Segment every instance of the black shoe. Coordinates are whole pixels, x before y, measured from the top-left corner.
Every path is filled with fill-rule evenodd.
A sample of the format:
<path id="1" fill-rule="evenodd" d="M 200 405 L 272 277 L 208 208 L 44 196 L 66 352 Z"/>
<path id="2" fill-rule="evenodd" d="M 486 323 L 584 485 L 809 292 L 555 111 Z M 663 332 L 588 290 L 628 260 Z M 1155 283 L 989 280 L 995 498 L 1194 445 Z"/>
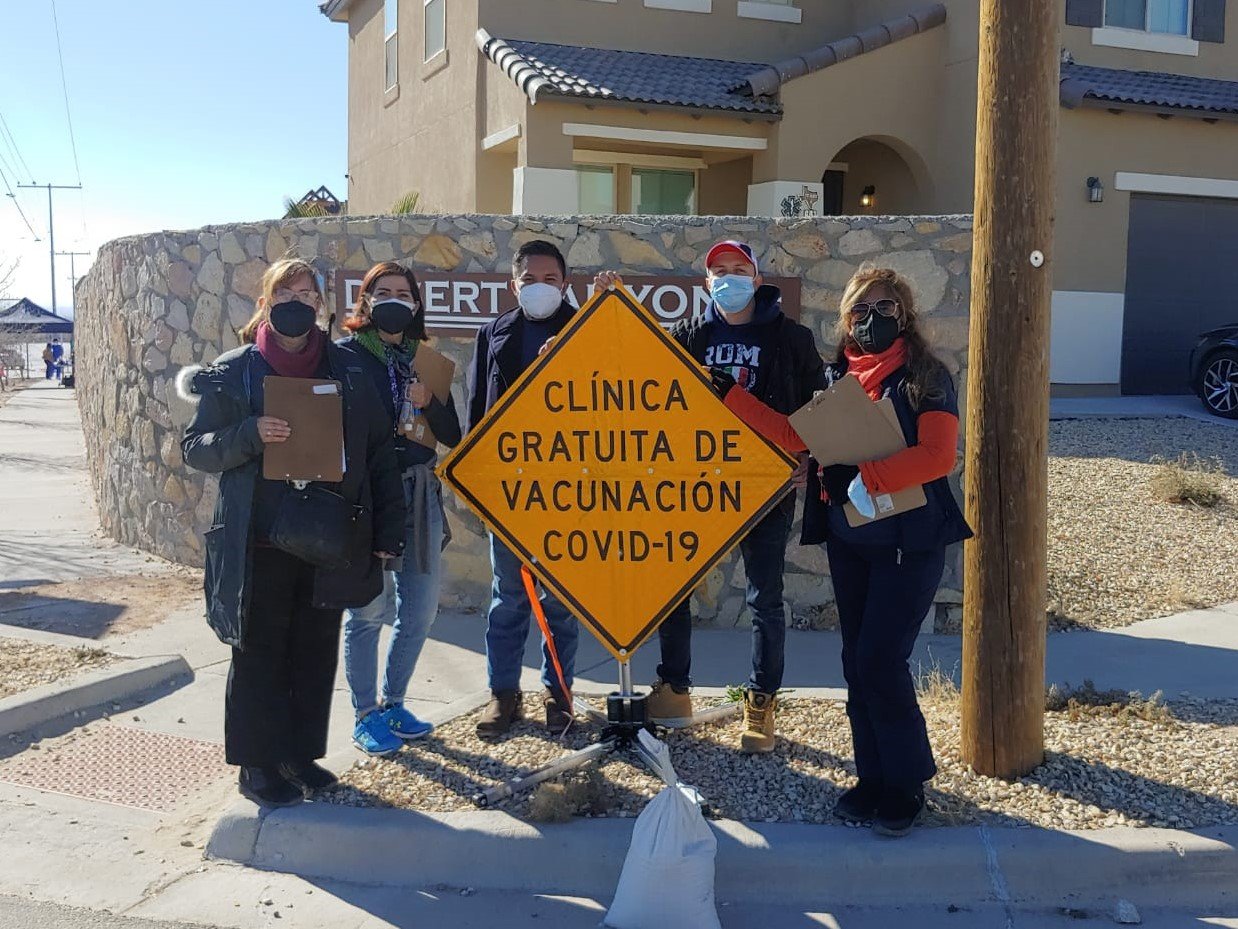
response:
<path id="1" fill-rule="evenodd" d="M 879 782 L 861 779 L 857 785 L 842 794 L 833 809 L 833 815 L 850 823 L 862 823 L 871 821 L 875 818 L 883 790 Z"/>
<path id="2" fill-rule="evenodd" d="M 274 768 L 242 767 L 239 776 L 239 790 L 242 795 L 262 805 L 277 807 L 286 807 L 295 805 L 303 801 L 302 789 L 285 778 Z"/>
<path id="3" fill-rule="evenodd" d="M 278 767 L 279 774 L 301 790 L 307 799 L 318 793 L 329 789 L 338 783 L 338 778 L 332 772 L 313 761 L 283 763 Z"/>
<path id="4" fill-rule="evenodd" d="M 878 807 L 873 829 L 876 834 L 889 837 L 901 837 L 909 834 L 925 808 L 923 788 L 917 788 L 912 791 L 889 789 L 884 792 Z"/>

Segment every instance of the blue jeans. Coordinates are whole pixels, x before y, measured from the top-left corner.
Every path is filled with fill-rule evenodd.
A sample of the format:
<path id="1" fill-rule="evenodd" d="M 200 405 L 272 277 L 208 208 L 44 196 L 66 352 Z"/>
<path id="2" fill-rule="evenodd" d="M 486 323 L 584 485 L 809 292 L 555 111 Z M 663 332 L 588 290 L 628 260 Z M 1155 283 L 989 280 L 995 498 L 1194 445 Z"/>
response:
<path id="1" fill-rule="evenodd" d="M 428 573 L 418 573 L 411 552 L 415 541 L 411 534 L 406 539 L 406 553 L 401 572 L 384 571 L 384 589 L 376 599 L 364 607 L 346 611 L 344 629 L 344 656 L 346 677 L 350 688 L 353 706 L 359 718 L 379 705 L 376 686 L 379 638 L 383 624 L 392 624 L 382 685 L 383 703 L 399 703 L 403 701 L 416 664 L 438 610 L 441 575 L 441 554 L 443 531 L 443 514 L 438 506 L 430 506 L 427 513 L 429 558 Z"/>
<path id="2" fill-rule="evenodd" d="M 784 669 L 786 611 L 783 599 L 783 581 L 786 545 L 794 517 L 794 496 L 789 496 L 756 525 L 739 544 L 747 577 L 746 600 L 752 615 L 752 671 L 748 684 L 749 689 L 764 693 L 774 693 L 781 687 Z M 677 688 L 691 687 L 691 612 L 689 596 L 658 626 L 662 661 L 657 670 L 660 679 Z"/>
<path id="3" fill-rule="evenodd" d="M 490 538 L 493 575 L 492 598 L 487 617 L 486 641 L 487 665 L 490 689 L 495 692 L 519 689 L 523 653 L 532 617 L 532 612 L 522 578 L 520 559 L 492 534 Z M 554 640 L 566 685 L 572 686 L 579 628 L 576 619 L 557 599 L 543 588 L 540 594 L 540 600 Z M 542 643 L 541 677 L 543 685 L 557 693 L 559 688 L 547 643 Z"/>

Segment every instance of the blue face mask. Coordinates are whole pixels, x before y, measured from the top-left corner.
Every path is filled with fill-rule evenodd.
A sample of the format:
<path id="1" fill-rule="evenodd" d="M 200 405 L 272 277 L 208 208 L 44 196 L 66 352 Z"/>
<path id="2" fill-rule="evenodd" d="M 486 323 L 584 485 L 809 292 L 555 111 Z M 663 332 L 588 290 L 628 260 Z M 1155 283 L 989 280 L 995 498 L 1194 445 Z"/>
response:
<path id="1" fill-rule="evenodd" d="M 711 297 L 718 309 L 725 314 L 731 315 L 741 312 L 752 301 L 755 291 L 755 283 L 753 278 L 744 275 L 726 274 L 711 279 L 710 288 Z"/>

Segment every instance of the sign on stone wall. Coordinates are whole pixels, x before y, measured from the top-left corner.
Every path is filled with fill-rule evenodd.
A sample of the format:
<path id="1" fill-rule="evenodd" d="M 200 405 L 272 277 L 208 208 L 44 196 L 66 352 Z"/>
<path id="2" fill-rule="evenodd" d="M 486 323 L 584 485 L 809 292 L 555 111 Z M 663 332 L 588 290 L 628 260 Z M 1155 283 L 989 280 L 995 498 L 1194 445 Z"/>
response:
<path id="1" fill-rule="evenodd" d="M 427 328 L 432 335 L 447 336 L 467 335 L 515 306 L 515 300 L 508 288 L 510 275 L 491 273 L 457 273 L 419 270 L 417 272 L 426 306 Z M 668 326 L 704 312 L 711 299 L 701 276 L 650 276 L 631 276 L 627 282 L 639 302 L 648 308 L 662 324 Z M 350 315 L 359 294 L 365 270 L 338 270 L 335 275 L 336 310 L 338 319 L 343 320 Z M 797 278 L 770 276 L 764 282 L 781 288 L 783 312 L 794 320 L 800 317 L 801 281 Z M 568 301 L 579 308 L 594 295 L 593 275 L 569 275 Z"/>
<path id="2" fill-rule="evenodd" d="M 821 217 L 772 220 L 749 217 L 525 217 L 447 216 L 339 217 L 232 224 L 119 239 L 104 246 L 87 276 L 77 285 L 76 352 L 79 364 L 78 397 L 86 427 L 86 448 L 103 527 L 109 535 L 174 560 L 202 564 L 202 533 L 214 523 L 216 479 L 185 467 L 178 445 L 192 408 L 178 399 L 173 380 L 185 365 L 208 363 L 237 344 L 236 332 L 252 315 L 263 270 L 287 252 L 304 257 L 329 276 L 359 278 L 374 263 L 398 258 L 410 262 L 427 284 L 435 318 L 464 327 L 436 326 L 436 347 L 456 362 L 455 401 L 463 403 L 475 327 L 513 303 L 504 293 L 513 254 L 530 239 L 547 239 L 559 246 L 578 275 L 572 279 L 577 300 L 586 302 L 592 273 L 617 267 L 660 321 L 704 302 L 702 260 L 711 242 L 738 237 L 752 244 L 770 280 L 783 286 L 785 307 L 813 331 L 823 357 L 832 358 L 840 295 L 851 275 L 867 260 L 896 270 L 910 281 L 928 341 L 963 390 L 967 357 L 970 217 Z M 480 608 L 489 602 L 491 578 L 486 529 L 458 497 L 448 494 L 447 508 L 454 539 L 444 554 L 444 604 Z M 785 597 L 796 623 L 829 623 L 833 596 L 825 555 L 818 546 L 801 546 L 794 530 L 786 551 Z M 743 565 L 734 553 L 707 572 L 691 599 L 695 619 L 722 627 L 748 623 Z M 962 558 L 951 553 L 939 599 L 939 617 L 957 620 Z M 473 290 L 454 281 L 477 283 L 476 314 L 469 300 Z"/>
<path id="3" fill-rule="evenodd" d="M 746 426 L 716 396 L 705 373 L 625 289 L 594 296 L 546 352 L 508 391 L 443 463 L 438 471 L 485 523 L 596 636 L 616 658 L 623 662 L 740 539 L 791 489 L 792 459 Z"/>

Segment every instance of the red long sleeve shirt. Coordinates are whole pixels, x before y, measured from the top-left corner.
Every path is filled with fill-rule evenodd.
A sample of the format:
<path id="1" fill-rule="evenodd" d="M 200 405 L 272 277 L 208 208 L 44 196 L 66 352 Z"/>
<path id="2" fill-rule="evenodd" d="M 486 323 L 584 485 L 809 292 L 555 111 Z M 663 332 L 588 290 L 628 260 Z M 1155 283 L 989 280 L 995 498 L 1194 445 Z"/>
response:
<path id="1" fill-rule="evenodd" d="M 925 411 L 917 417 L 917 443 L 884 459 L 861 463 L 859 467 L 865 486 L 871 494 L 893 493 L 916 485 L 922 485 L 946 476 L 953 470 L 956 461 L 959 421 L 957 416 L 943 411 Z M 807 447 L 784 415 L 777 412 L 743 389 L 735 388 L 728 391 L 724 401 L 728 408 L 761 436 L 794 454 L 808 451 Z"/>

